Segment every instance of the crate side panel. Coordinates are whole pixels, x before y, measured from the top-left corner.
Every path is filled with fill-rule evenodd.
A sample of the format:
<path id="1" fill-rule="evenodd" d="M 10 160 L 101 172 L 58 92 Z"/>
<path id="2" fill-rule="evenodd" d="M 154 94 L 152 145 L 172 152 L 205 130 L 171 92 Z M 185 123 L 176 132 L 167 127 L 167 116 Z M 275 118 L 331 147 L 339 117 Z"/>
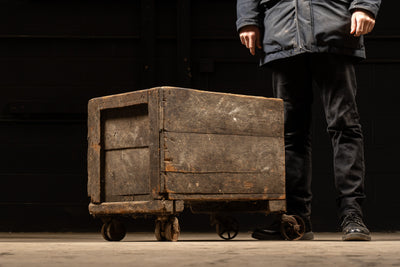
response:
<path id="1" fill-rule="evenodd" d="M 138 149 L 128 149 L 105 151 L 105 163 L 104 167 L 105 179 L 105 193 L 106 201 L 110 201 L 116 196 L 128 196 L 148 194 L 150 193 L 149 177 L 149 148 L 140 148 Z"/>
<path id="2" fill-rule="evenodd" d="M 284 174 L 284 156 L 283 139 L 275 137 L 243 136 L 212 134 L 180 133 L 166 132 L 163 134 L 164 142 L 164 158 L 163 171 L 168 172 L 190 172 L 197 173 L 212 172 L 216 173 L 243 172 L 266 172 L 271 173 Z"/>
<path id="3" fill-rule="evenodd" d="M 162 116 L 160 108 L 160 105 L 162 94 L 158 88 L 155 88 L 148 90 L 148 97 L 149 129 L 149 141 L 150 173 L 150 183 L 152 195 L 153 198 L 158 199 L 162 197 L 159 194 L 161 189 L 160 170 L 160 156 L 161 152 L 160 145 L 160 123 L 162 120 Z"/>
<path id="4" fill-rule="evenodd" d="M 100 144 L 101 140 L 100 135 L 100 112 L 96 103 L 96 101 L 89 101 L 88 106 L 88 143 L 87 160 L 88 168 L 87 166 L 88 176 L 88 183 L 87 185 L 88 195 L 93 203 L 100 203 L 101 199 L 101 184 L 100 180 L 101 172 L 101 148 Z"/>
<path id="5" fill-rule="evenodd" d="M 165 131 L 182 132 L 212 133 L 229 134 L 283 137 L 283 102 L 278 99 L 219 93 L 208 92 L 195 90 L 184 89 L 164 88 L 164 111 L 165 115 L 164 124 Z"/>
<path id="6" fill-rule="evenodd" d="M 285 187 L 284 176 L 277 173 L 270 172 L 260 173 L 176 173 L 170 172 L 165 175 L 166 187 L 168 193 L 183 194 L 214 194 L 218 195 L 231 194 L 285 194 Z"/>
<path id="7" fill-rule="evenodd" d="M 116 149 L 138 147 L 144 147 L 149 145 L 149 129 L 148 104 L 140 104 L 138 105 L 129 106 L 121 108 L 103 110 L 101 114 L 102 114 L 103 129 L 102 134 L 104 149 L 108 150 L 112 149 Z"/>

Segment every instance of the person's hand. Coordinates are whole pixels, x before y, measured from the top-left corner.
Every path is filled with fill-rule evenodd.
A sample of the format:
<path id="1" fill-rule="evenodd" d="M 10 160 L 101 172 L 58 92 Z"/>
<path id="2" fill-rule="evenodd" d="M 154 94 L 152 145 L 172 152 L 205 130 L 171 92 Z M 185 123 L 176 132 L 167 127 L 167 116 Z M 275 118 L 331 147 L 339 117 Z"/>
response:
<path id="1" fill-rule="evenodd" d="M 249 49 L 251 54 L 255 56 L 255 49 L 257 45 L 257 48 L 261 49 L 260 36 L 260 31 L 258 27 L 253 25 L 248 25 L 240 29 L 239 34 L 241 42 L 244 45 Z"/>
<path id="2" fill-rule="evenodd" d="M 369 13 L 361 10 L 357 10 L 352 14 L 351 21 L 351 30 L 350 34 L 354 35 L 354 36 L 358 37 L 362 35 L 370 33 L 374 27 L 375 23 L 375 20 L 373 16 Z"/>

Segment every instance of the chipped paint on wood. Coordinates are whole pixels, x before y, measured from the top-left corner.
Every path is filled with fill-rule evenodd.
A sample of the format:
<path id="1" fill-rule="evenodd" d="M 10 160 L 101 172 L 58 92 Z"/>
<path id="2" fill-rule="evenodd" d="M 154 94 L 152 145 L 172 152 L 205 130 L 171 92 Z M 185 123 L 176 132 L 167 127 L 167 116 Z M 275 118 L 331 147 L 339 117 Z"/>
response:
<path id="1" fill-rule="evenodd" d="M 168 172 L 179 172 L 178 169 L 174 168 L 176 167 L 172 165 L 171 166 L 170 161 L 164 161 L 165 163 L 165 171 Z"/>
<path id="2" fill-rule="evenodd" d="M 89 204 L 89 212 L 94 215 L 113 215 L 136 214 L 144 214 L 148 213 L 161 214 L 171 214 L 183 211 L 183 201 L 168 201 L 154 200 L 152 201 L 142 201 L 120 202 L 110 202 L 99 204 Z"/>

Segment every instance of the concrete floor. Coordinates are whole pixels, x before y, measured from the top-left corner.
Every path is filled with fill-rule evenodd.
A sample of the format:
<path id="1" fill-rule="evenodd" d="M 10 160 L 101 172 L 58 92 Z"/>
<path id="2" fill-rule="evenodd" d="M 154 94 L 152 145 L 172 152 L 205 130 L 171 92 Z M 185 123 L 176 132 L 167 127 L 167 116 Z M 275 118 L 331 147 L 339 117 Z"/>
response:
<path id="1" fill-rule="evenodd" d="M 372 242 L 342 242 L 340 233 L 316 233 L 316 241 L 258 241 L 251 238 L 249 233 L 240 233 L 233 241 L 224 241 L 213 233 L 182 233 L 178 242 L 156 242 L 152 233 L 128 233 L 124 240 L 120 242 L 108 242 L 103 240 L 100 234 L 92 233 L 0 233 L 0 266 L 99 266 L 234 266 L 356 266 L 400 266 L 400 232 L 398 233 L 374 233 Z"/>

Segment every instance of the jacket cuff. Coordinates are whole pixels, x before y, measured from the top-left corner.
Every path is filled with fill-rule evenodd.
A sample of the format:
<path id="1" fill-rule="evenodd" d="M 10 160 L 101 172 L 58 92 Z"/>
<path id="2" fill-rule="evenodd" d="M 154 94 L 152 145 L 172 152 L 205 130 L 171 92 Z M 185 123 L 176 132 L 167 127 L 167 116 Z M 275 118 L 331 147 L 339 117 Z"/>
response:
<path id="1" fill-rule="evenodd" d="M 238 19 L 236 22 L 237 31 L 239 32 L 241 28 L 245 27 L 246 26 L 253 25 L 259 27 L 260 27 L 259 21 L 254 19 Z"/>
<path id="2" fill-rule="evenodd" d="M 376 18 L 378 13 L 379 7 L 380 6 L 379 3 L 369 3 L 358 1 L 353 1 L 350 6 L 349 8 L 350 12 L 354 13 L 353 12 L 358 9 L 365 10 L 369 12 Z"/>

